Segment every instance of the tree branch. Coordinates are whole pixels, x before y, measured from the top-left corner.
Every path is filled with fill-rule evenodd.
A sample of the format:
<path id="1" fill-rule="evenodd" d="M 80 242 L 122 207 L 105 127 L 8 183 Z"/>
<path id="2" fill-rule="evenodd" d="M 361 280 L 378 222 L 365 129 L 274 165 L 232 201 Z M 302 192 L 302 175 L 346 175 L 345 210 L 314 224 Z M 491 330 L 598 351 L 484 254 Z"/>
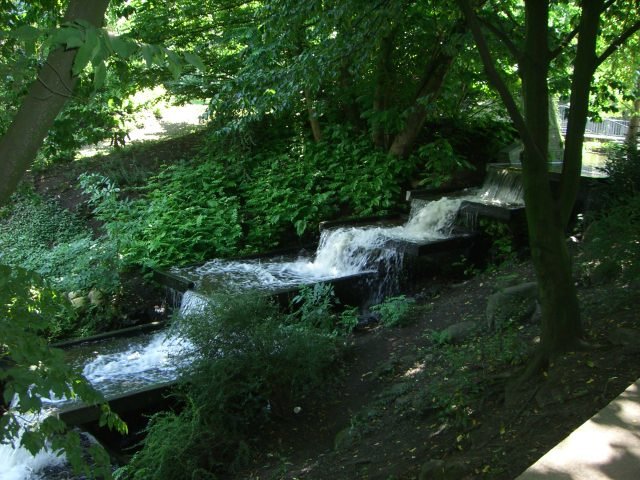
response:
<path id="1" fill-rule="evenodd" d="M 623 44 L 633 35 L 640 30 L 640 20 L 638 20 L 625 31 L 610 44 L 601 55 L 597 57 L 595 67 L 597 68 Z"/>
<path id="2" fill-rule="evenodd" d="M 469 28 L 473 35 L 487 75 L 490 82 L 498 92 L 527 149 L 536 155 L 541 156 L 540 150 L 536 144 L 531 133 L 527 127 L 524 118 L 518 108 L 516 103 L 505 82 L 500 75 L 496 68 L 485 38 L 482 32 L 480 23 L 468 0 L 455 0 L 466 18 Z"/>
<path id="3" fill-rule="evenodd" d="M 550 52 L 550 59 L 555 59 L 562 51 L 576 36 L 580 27 L 576 26 L 560 43 L 555 49 Z M 607 12 L 605 11 L 616 2 L 616 0 L 607 0 L 603 6 L 603 12 Z"/>
<path id="4" fill-rule="evenodd" d="M 521 57 L 521 53 L 518 49 L 515 44 L 502 29 L 498 28 L 498 27 L 487 20 L 477 17 L 479 21 L 486 27 L 498 38 L 499 38 L 509 51 L 514 57 L 518 62 Z"/>
<path id="5" fill-rule="evenodd" d="M 576 36 L 578 32 L 578 27 L 575 27 L 560 43 L 557 47 L 550 52 L 550 60 L 555 59 L 570 43 Z"/>

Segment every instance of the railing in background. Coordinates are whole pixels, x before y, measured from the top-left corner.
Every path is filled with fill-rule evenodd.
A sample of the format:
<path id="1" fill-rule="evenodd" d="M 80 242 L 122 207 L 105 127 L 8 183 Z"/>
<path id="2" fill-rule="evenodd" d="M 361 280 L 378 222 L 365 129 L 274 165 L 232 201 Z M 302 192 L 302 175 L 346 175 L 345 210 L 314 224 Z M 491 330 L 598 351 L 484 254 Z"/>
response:
<path id="1" fill-rule="evenodd" d="M 605 118 L 600 122 L 595 122 L 590 119 L 587 120 L 585 131 L 585 137 L 592 138 L 608 139 L 616 141 L 624 141 L 628 131 L 629 125 L 629 120 L 610 118 Z M 569 104 L 558 105 L 561 132 L 564 136 L 566 133 Z"/>

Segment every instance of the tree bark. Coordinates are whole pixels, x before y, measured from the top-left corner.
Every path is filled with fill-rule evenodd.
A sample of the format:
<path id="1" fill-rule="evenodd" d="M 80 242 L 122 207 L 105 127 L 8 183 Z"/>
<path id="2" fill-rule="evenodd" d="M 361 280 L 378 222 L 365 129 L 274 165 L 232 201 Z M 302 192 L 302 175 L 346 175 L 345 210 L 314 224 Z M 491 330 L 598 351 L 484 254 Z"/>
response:
<path id="1" fill-rule="evenodd" d="M 569 222 L 579 187 L 582 165 L 582 152 L 584 140 L 584 133 L 588 114 L 589 98 L 591 83 L 597 65 L 596 44 L 601 14 L 604 8 L 604 0 L 585 0 L 583 4 L 578 31 L 578 42 L 571 85 L 570 105 L 565 142 L 559 201 L 562 219 L 565 229 Z"/>
<path id="2" fill-rule="evenodd" d="M 353 80 L 347 64 L 343 64 L 340 69 L 339 83 L 342 91 L 344 92 L 343 101 L 343 108 L 344 116 L 349 123 L 358 131 L 362 130 L 363 127 L 357 102 L 353 93 Z"/>
<path id="3" fill-rule="evenodd" d="M 414 104 L 406 121 L 404 129 L 395 136 L 388 153 L 394 156 L 403 158 L 409 155 L 426 120 L 428 113 L 427 107 L 423 103 L 427 97 L 430 102 L 434 102 L 440 93 L 446 76 L 457 54 L 457 49 L 452 44 L 454 35 L 464 31 L 464 22 L 458 22 L 447 37 L 440 44 L 447 45 L 446 49 L 440 48 L 429 61 L 421 78 L 421 83 L 417 90 Z"/>
<path id="4" fill-rule="evenodd" d="M 305 100 L 308 112 L 308 118 L 310 126 L 312 131 L 313 137 L 316 142 L 320 142 L 322 139 L 322 132 L 318 117 L 317 112 L 315 108 L 314 101 L 308 89 L 305 89 Z"/>
<path id="5" fill-rule="evenodd" d="M 637 152 L 638 148 L 638 138 L 640 130 L 640 98 L 636 98 L 634 102 L 634 110 L 630 120 L 629 126 L 626 137 L 625 142 L 629 151 L 632 152 Z M 637 86 L 640 88 L 640 85 Z"/>
<path id="6" fill-rule="evenodd" d="M 77 50 L 58 48 L 49 54 L 36 79 L 30 87 L 10 126 L 0 140 L 0 162 L 3 172 L 0 176 L 0 206 L 7 201 L 32 163 L 56 117 L 72 94 L 77 80 L 72 74 L 72 66 Z M 71 0 L 64 17 L 64 21 L 84 20 L 98 27 L 102 25 L 109 0 Z"/>
<path id="7" fill-rule="evenodd" d="M 373 102 L 373 108 L 375 115 L 383 112 L 389 107 L 391 92 L 394 79 L 394 72 L 392 58 L 398 27 L 394 27 L 390 32 L 381 38 L 376 70 L 376 79 Z M 374 145 L 380 148 L 389 148 L 389 135 L 386 131 L 385 126 L 376 120 L 373 125 L 373 130 L 372 137 Z"/>
<path id="8" fill-rule="evenodd" d="M 565 240 L 565 221 L 561 210 L 552 193 L 548 171 L 548 141 L 549 111 L 548 71 L 551 58 L 548 43 L 549 0 L 525 0 L 525 39 L 524 50 L 519 57 L 519 69 L 521 73 L 524 105 L 524 116 L 519 110 L 505 83 L 497 71 L 478 21 L 468 0 L 458 0 L 472 31 L 489 79 L 499 93 L 523 141 L 525 148 L 522 174 L 530 248 L 538 285 L 542 315 L 541 349 L 534 365 L 543 366 L 554 354 L 571 349 L 580 342 L 582 331 L 579 304 L 571 270 L 571 263 Z M 566 195 L 561 191 L 560 195 L 573 203 L 575 196 L 570 200 L 571 191 Z M 579 125 L 580 114 L 579 110 L 573 125 Z M 603 0 L 585 0 L 584 4 L 598 2 Z M 584 112 L 583 130 L 586 122 L 586 112 Z M 570 169 L 571 174 L 575 174 L 575 169 Z"/>
<path id="9" fill-rule="evenodd" d="M 541 347 L 546 357 L 573 347 L 581 335 L 580 313 L 576 290 L 572 278 L 570 257 L 566 246 L 564 222 L 554 199 L 549 181 L 548 164 L 549 106 L 548 71 L 551 58 L 548 43 L 548 22 L 549 0 L 526 0 L 525 5 L 525 51 L 520 64 L 523 91 L 525 124 L 536 146 L 535 152 L 525 145 L 522 174 L 530 245 L 533 265 L 537 276 L 542 316 Z"/>

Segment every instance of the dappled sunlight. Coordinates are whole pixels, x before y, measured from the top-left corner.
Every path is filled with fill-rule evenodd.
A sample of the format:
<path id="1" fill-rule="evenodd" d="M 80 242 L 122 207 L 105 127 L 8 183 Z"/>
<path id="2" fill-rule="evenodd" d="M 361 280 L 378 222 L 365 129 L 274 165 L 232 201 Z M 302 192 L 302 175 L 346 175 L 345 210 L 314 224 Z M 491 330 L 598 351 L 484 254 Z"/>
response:
<path id="1" fill-rule="evenodd" d="M 164 106 L 153 111 L 145 111 L 136 115 L 135 124 L 127 125 L 129 132 L 126 138 L 126 144 L 132 144 L 169 138 L 190 133 L 195 129 L 201 127 L 203 115 L 207 111 L 207 106 L 203 104 L 187 104 L 183 105 Z M 109 153 L 114 148 L 108 139 L 96 145 L 85 146 L 78 153 L 79 158 Z"/>

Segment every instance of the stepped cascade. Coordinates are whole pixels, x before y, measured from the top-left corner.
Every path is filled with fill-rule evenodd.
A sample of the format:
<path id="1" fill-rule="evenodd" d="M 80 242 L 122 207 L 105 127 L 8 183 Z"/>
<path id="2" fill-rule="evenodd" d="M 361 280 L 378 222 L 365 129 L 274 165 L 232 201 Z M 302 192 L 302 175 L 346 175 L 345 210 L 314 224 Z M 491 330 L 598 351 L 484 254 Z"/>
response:
<path id="1" fill-rule="evenodd" d="M 489 174 L 483 187 L 475 191 L 464 191 L 434 201 L 414 200 L 408 219 L 403 225 L 343 227 L 323 231 L 315 254 L 236 261 L 214 260 L 199 266 L 171 270 L 173 274 L 194 283 L 195 289 L 186 291 L 181 297 L 180 313 L 183 317 L 203 311 L 209 303 L 208 295 L 216 293 L 234 293 L 257 290 L 266 294 L 314 283 L 366 273 L 376 273 L 379 284 L 374 290 L 377 296 L 388 292 L 403 264 L 404 246 L 429 244 L 455 236 L 455 222 L 462 202 L 469 201 L 498 205 L 513 205 L 522 203 L 522 189 L 512 173 L 503 169 Z M 178 355 L 189 351 L 189 342 L 169 330 L 81 345 L 70 350 L 70 362 L 82 370 L 85 377 L 107 398 L 127 392 L 139 390 L 147 386 L 175 380 L 182 361 L 187 361 L 188 355 Z M 46 468 L 64 463 L 64 459 L 46 451 L 32 458 L 24 449 L 0 444 L 0 480 L 16 480 L 46 478 Z M 56 409 L 69 402 L 65 399 L 42 400 L 48 408 Z"/>

